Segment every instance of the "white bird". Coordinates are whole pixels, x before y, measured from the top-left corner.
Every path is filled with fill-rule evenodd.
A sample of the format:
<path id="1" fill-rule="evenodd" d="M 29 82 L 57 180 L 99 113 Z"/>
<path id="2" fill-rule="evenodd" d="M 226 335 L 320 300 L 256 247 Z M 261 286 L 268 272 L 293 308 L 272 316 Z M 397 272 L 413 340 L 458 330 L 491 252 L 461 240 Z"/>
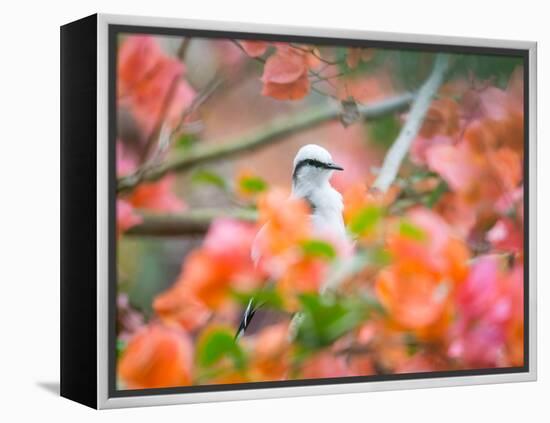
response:
<path id="1" fill-rule="evenodd" d="M 344 171 L 343 167 L 333 162 L 331 155 L 326 149 L 317 145 L 309 144 L 301 148 L 295 157 L 292 178 L 292 197 L 301 198 L 307 201 L 312 211 L 311 216 L 314 232 L 319 235 L 335 236 L 343 239 L 347 238 L 342 214 L 343 206 L 341 194 L 330 185 L 330 178 L 335 170 Z"/>
<path id="2" fill-rule="evenodd" d="M 342 214 L 343 204 L 341 194 L 330 185 L 330 178 L 335 170 L 344 171 L 343 167 L 333 162 L 331 154 L 323 147 L 313 144 L 309 144 L 302 147 L 295 156 L 292 175 L 292 192 L 291 197 L 304 199 L 309 205 L 311 210 L 311 219 L 314 232 L 317 236 L 322 236 L 346 242 L 347 238 Z M 256 304 L 254 298 L 251 298 L 244 312 L 235 337 L 237 339 L 243 334 L 261 304 Z M 251 254 L 253 260 L 256 264 L 260 258 L 259 241 L 264 231 L 265 226 L 259 232 L 253 244 Z"/>

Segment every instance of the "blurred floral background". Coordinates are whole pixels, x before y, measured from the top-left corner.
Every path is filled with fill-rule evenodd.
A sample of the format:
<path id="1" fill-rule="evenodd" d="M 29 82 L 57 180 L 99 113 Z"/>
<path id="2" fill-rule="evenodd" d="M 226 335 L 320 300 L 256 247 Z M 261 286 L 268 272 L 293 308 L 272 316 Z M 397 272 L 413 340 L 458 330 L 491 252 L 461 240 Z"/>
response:
<path id="1" fill-rule="evenodd" d="M 429 52 L 240 40 L 210 39 L 124 34 L 118 38 L 116 95 L 117 115 L 117 388 L 132 389 L 407 373 L 522 366 L 524 361 L 523 256 L 523 158 L 524 154 L 523 77 L 522 59 L 495 55 L 437 54 Z M 334 175 L 330 183 L 343 195 L 345 224 L 353 243 L 352 251 L 313 235 L 307 203 L 289 198 L 293 157 L 301 146 L 310 143 L 323 145 L 346 170 Z M 260 227 L 270 222 L 262 257 L 278 266 L 255 266 L 250 257 L 251 246 Z M 245 307 L 252 295 L 264 304 L 241 339 L 233 339 Z"/>

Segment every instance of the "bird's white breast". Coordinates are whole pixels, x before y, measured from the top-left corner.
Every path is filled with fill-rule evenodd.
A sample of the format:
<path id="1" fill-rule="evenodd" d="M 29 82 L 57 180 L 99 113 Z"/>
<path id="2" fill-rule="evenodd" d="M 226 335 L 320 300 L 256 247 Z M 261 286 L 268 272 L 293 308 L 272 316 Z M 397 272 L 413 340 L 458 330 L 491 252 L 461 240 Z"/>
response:
<path id="1" fill-rule="evenodd" d="M 309 193 L 307 197 L 313 209 L 311 217 L 314 229 L 317 234 L 323 236 L 323 235 L 334 236 L 344 239 L 346 238 L 345 228 L 342 215 L 343 208 L 342 195 L 328 184 L 322 188 Z"/>

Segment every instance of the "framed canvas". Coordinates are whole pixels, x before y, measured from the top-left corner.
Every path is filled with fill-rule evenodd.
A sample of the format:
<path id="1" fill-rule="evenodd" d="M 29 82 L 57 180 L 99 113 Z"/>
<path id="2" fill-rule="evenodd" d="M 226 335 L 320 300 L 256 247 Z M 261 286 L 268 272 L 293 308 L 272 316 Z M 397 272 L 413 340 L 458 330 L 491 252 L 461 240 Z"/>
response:
<path id="1" fill-rule="evenodd" d="M 523 42 L 95 14 L 61 27 L 61 395 L 95 408 L 106 408 L 536 380 L 536 43 Z"/>

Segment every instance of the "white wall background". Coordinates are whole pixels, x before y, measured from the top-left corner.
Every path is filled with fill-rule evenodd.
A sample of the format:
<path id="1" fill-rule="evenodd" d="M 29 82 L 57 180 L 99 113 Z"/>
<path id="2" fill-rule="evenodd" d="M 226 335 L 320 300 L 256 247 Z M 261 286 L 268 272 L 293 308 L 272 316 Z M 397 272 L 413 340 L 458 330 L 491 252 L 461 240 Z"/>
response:
<path id="1" fill-rule="evenodd" d="M 44 421 L 245 422 L 394 422 L 491 422 L 550 421 L 549 311 L 548 307 L 550 270 L 548 265 L 550 200 L 549 127 L 547 120 L 550 103 L 549 87 L 550 83 L 550 27 L 546 2 L 531 0 L 500 1 L 462 0 L 371 1 L 273 0 L 269 1 L 159 0 L 32 1 L 2 2 L 0 85 L 0 208 L 2 227 L 0 235 L 0 420 L 5 422 L 22 421 Z M 539 382 L 530 383 L 361 394 L 133 409 L 96 412 L 56 396 L 50 391 L 58 381 L 59 325 L 59 28 L 62 24 L 95 12 L 131 14 L 371 30 L 530 40 L 539 41 L 538 91 L 539 95 L 539 170 L 539 249 Z"/>

